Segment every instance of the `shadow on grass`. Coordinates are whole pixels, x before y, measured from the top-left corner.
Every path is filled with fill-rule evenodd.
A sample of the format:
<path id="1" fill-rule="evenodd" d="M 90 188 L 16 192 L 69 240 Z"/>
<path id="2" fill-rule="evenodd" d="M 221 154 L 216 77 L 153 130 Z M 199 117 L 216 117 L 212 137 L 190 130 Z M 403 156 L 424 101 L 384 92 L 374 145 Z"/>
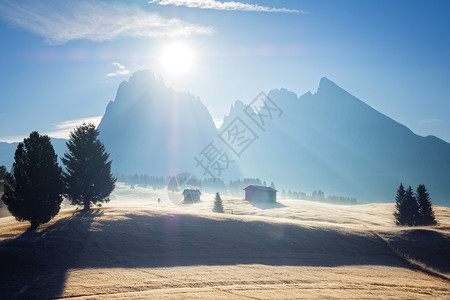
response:
<path id="1" fill-rule="evenodd" d="M 256 207 L 263 210 L 276 208 L 280 208 L 287 207 L 281 203 L 277 202 L 274 203 L 270 202 L 262 202 L 252 201 L 248 201 L 248 203 L 255 207 Z"/>
<path id="2" fill-rule="evenodd" d="M 412 229 L 403 231 L 400 235 L 390 236 L 390 244 L 409 257 L 426 264 L 426 265 L 444 273 L 450 274 L 450 234 L 443 234 L 440 232 L 435 231 L 431 229 Z"/>
<path id="3" fill-rule="evenodd" d="M 95 217 L 102 216 L 102 212 L 98 210 L 86 212 L 82 211 L 74 213 L 72 217 L 61 219 L 51 226 L 41 231 L 26 231 L 17 238 L 0 242 L 0 299 L 47 299 L 56 297 L 62 293 L 67 270 L 73 266 L 80 264 L 80 258 L 84 248 L 83 241 L 88 241 L 91 235 L 90 226 Z"/>
<path id="4" fill-rule="evenodd" d="M 102 217 L 102 211 L 78 213 L 71 217 L 62 219 L 43 231 L 34 233 L 28 232 L 17 238 L 0 243 L 0 288 L 3 298 L 24 298 L 45 299 L 58 297 L 63 291 L 68 269 L 97 268 L 141 268 L 204 265 L 260 264 L 279 266 L 322 266 L 326 267 L 350 265 L 373 265 L 404 266 L 402 261 L 397 258 L 375 237 L 347 233 L 333 230 L 304 228 L 296 225 L 270 223 L 257 221 L 221 220 L 181 214 L 157 215 L 128 214 L 119 216 L 106 214 Z"/>

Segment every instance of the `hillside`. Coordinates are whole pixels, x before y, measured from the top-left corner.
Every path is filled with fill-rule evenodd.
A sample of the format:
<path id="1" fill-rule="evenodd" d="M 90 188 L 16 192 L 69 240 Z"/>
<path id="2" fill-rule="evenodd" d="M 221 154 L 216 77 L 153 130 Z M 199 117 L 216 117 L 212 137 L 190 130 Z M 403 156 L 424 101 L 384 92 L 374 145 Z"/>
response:
<path id="1" fill-rule="evenodd" d="M 165 191 L 140 188 L 131 189 L 120 184 L 109 205 L 85 214 L 71 209 L 62 211 L 56 219 L 36 233 L 23 233 L 27 225 L 16 222 L 10 217 L 0 219 L 0 289 L 4 297 L 63 298 L 156 298 L 182 299 L 191 298 L 267 299 L 324 297 L 357 298 L 445 298 L 450 296 L 450 283 L 411 268 L 405 261 L 394 254 L 374 232 L 400 247 L 411 240 L 406 239 L 414 230 L 392 226 L 392 204 L 374 204 L 355 206 L 342 206 L 304 201 L 282 200 L 275 207 L 263 209 L 252 206 L 240 199 L 224 198 L 225 214 L 211 213 L 213 195 L 203 195 L 202 202 L 193 205 L 177 206 L 169 200 Z M 426 242 L 431 249 L 445 250 L 438 255 L 441 263 L 433 267 L 444 273 L 450 274 L 449 257 L 450 209 L 436 206 L 436 213 L 441 225 L 421 230 L 434 236 L 433 240 L 415 240 L 417 248 Z M 157 203 L 156 198 L 161 197 L 162 203 Z M 421 257 L 426 264 L 428 257 Z"/>

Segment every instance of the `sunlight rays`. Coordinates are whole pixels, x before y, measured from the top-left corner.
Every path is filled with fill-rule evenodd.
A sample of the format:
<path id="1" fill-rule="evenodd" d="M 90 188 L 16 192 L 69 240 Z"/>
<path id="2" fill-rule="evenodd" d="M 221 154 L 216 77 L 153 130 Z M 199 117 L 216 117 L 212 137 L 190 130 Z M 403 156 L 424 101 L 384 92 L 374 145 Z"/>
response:
<path id="1" fill-rule="evenodd" d="M 184 75 L 193 71 L 194 69 L 195 56 L 195 52 L 193 48 L 188 44 L 184 42 L 178 41 L 174 41 L 162 47 L 160 55 L 160 62 L 162 67 L 164 71 L 172 75 Z"/>

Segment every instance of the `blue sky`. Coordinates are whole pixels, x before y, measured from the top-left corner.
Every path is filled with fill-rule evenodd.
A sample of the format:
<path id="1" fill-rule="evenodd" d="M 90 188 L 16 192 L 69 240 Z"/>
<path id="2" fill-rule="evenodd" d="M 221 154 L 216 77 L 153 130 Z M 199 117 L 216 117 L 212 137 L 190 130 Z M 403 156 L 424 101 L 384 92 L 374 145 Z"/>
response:
<path id="1" fill-rule="evenodd" d="M 58 0 L 25 1 L 2 0 L 0 7 L 0 61 L 1 65 L 0 96 L 0 141 L 20 140 L 34 130 L 62 138 L 74 125 L 85 119 L 98 121 L 109 101 L 114 99 L 118 85 L 135 71 L 142 69 L 151 69 L 157 77 L 162 76 L 166 84 L 177 90 L 189 92 L 200 97 L 215 119 L 220 119 L 228 112 L 231 104 L 238 99 L 248 103 L 262 91 L 284 87 L 300 95 L 308 91 L 315 91 L 321 77 L 326 77 L 376 109 L 407 126 L 419 135 L 435 135 L 450 143 L 450 2 L 446 1 L 222 1 L 211 0 L 101 1 Z M 175 42 L 181 42 L 188 46 L 194 55 L 193 65 L 182 74 L 172 74 L 161 62 L 165 46 Z"/>

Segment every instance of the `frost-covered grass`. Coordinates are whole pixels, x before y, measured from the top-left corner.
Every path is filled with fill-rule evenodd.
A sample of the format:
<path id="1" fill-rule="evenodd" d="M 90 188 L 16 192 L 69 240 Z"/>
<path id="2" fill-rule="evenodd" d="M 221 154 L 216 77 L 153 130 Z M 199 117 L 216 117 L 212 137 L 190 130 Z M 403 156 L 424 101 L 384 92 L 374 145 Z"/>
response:
<path id="1" fill-rule="evenodd" d="M 110 203 L 87 213 L 72 208 L 63 210 L 57 217 L 34 233 L 24 233 L 29 224 L 16 222 L 12 217 L 0 218 L 0 298 L 48 298 L 69 297 L 89 299 L 139 298 L 146 299 L 226 298 L 233 299 L 328 298 L 450 298 L 450 283 L 413 269 L 393 252 L 374 232 L 399 248 L 413 241 L 415 245 L 435 248 L 442 262 L 437 268 L 439 272 L 447 273 L 448 255 L 441 251 L 448 247 L 450 220 L 450 208 L 434 207 L 440 226 L 428 228 L 408 228 L 393 226 L 393 204 L 374 204 L 343 206 L 297 200 L 281 200 L 271 208 L 256 207 L 240 199 L 222 196 L 225 214 L 212 213 L 214 194 L 203 194 L 201 202 L 189 205 L 176 205 L 170 200 L 166 191 L 138 187 L 132 188 L 119 183 Z M 422 245 L 419 238 L 423 236 L 426 240 Z M 427 257 L 423 257 L 422 263 L 427 263 Z M 420 249 L 412 253 L 419 255 Z"/>

